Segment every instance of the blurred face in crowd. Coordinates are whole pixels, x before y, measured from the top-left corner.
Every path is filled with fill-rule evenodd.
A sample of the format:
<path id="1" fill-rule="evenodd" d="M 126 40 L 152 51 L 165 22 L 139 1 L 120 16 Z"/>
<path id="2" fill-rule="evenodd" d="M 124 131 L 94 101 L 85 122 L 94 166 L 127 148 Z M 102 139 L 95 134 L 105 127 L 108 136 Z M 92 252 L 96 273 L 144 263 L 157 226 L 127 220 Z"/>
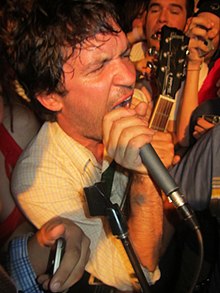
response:
<path id="1" fill-rule="evenodd" d="M 65 84 L 68 94 L 64 97 L 57 97 L 59 106 L 57 120 L 62 129 L 69 135 L 84 145 L 88 147 L 89 142 L 102 141 L 102 130 L 103 118 L 105 114 L 120 106 L 129 106 L 135 82 L 135 71 L 134 66 L 129 59 L 130 50 L 128 46 L 128 42 L 125 33 L 121 31 L 117 34 L 98 34 L 84 43 L 82 48 L 75 49 L 74 54 L 64 65 Z"/>
<path id="2" fill-rule="evenodd" d="M 184 30 L 187 22 L 186 0 L 150 0 L 146 17 L 145 27 L 145 31 L 147 42 L 148 48 L 155 46 L 158 51 L 159 47 L 159 39 L 161 30 L 164 25 L 166 25 L 170 27 L 174 27 L 180 30 Z"/>

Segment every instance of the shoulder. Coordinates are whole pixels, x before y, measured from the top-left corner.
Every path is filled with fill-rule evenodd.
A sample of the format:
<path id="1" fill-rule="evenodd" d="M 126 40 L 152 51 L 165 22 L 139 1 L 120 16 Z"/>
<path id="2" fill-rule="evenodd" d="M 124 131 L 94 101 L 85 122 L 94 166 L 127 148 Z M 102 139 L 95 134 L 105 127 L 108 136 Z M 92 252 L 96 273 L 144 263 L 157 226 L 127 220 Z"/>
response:
<path id="1" fill-rule="evenodd" d="M 40 127 L 40 123 L 33 112 L 29 109 L 23 105 L 19 104 L 15 104 L 13 107 L 13 112 L 12 116 L 13 122 L 13 131 L 11 128 L 11 115 L 8 108 L 6 106 L 5 110 L 5 113 L 3 123 L 7 130 L 20 147 L 23 149 L 26 147 L 29 142 L 35 135 L 38 131 Z"/>

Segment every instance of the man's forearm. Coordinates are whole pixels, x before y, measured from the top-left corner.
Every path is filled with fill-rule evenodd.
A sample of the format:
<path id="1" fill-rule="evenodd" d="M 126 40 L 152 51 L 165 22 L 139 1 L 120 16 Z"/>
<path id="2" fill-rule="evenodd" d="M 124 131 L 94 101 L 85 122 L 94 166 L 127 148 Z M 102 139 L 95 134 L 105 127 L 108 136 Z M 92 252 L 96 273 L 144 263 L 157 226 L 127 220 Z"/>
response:
<path id="1" fill-rule="evenodd" d="M 133 177 L 130 193 L 130 202 L 131 210 L 128 223 L 129 227 L 130 237 L 133 244 L 135 250 L 141 262 L 144 267 L 148 268 L 149 271 L 154 271 L 158 263 L 159 259 L 163 229 L 163 205 L 159 190 L 156 187 L 149 176 L 145 175 L 138 174 L 134 174 Z"/>

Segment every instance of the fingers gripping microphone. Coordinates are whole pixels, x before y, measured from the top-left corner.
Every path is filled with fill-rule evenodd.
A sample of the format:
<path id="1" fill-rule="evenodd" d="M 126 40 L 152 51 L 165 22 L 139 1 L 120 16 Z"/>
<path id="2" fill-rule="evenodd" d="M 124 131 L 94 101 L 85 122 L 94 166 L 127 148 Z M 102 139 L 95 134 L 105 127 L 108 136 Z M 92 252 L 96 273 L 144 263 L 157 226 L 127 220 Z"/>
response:
<path id="1" fill-rule="evenodd" d="M 140 153 L 141 158 L 143 163 L 151 176 L 160 189 L 164 192 L 176 207 L 179 212 L 185 221 L 188 222 L 192 229 L 199 230 L 199 226 L 195 217 L 193 211 L 190 206 L 185 200 L 183 195 L 179 192 L 179 188 L 170 174 L 162 162 L 154 149 L 151 144 L 147 144 L 141 148 Z"/>

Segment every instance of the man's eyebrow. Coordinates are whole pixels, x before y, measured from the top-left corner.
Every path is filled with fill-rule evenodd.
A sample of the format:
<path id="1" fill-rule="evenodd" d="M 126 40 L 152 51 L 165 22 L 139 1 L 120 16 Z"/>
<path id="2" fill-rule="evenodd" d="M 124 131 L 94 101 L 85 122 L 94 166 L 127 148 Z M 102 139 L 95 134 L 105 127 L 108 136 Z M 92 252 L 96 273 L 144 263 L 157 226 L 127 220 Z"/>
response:
<path id="1" fill-rule="evenodd" d="M 160 4 L 158 3 L 150 3 L 148 9 L 152 8 L 153 7 L 160 6 Z"/>
<path id="2" fill-rule="evenodd" d="M 183 10 L 183 8 L 180 4 L 176 3 L 170 3 L 171 8 L 172 7 L 175 7 L 180 9 Z M 149 8 L 161 6 L 160 3 L 155 3 L 157 2 L 149 4 Z"/>
<path id="3" fill-rule="evenodd" d="M 90 66 L 94 67 L 92 66 L 97 66 L 103 63 L 104 63 L 109 60 L 108 58 L 104 56 L 102 57 L 103 56 L 98 56 L 98 58 L 94 59 L 86 64 L 86 66 L 90 67 Z"/>
<path id="4" fill-rule="evenodd" d="M 86 65 L 89 67 L 90 66 L 95 66 L 106 62 L 112 59 L 110 57 L 102 56 L 104 57 L 99 56 L 98 58 L 94 59 Z M 120 57 L 124 56 L 130 53 L 131 47 L 132 46 L 128 43 L 127 47 L 121 52 L 123 53 L 120 53 Z"/>
<path id="5" fill-rule="evenodd" d="M 180 8 L 178 9 L 183 10 L 183 8 L 180 4 L 176 3 L 171 3 L 170 5 L 171 7 Z"/>

